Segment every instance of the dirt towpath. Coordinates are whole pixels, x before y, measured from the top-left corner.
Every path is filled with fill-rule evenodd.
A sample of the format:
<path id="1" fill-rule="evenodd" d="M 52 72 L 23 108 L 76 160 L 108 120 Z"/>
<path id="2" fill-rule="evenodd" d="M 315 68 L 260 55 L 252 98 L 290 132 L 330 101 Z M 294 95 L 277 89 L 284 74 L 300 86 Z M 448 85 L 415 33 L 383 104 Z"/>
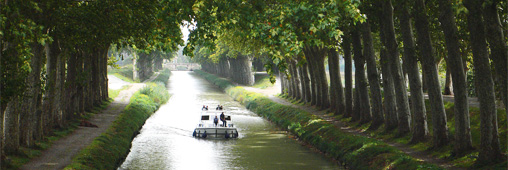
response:
<path id="1" fill-rule="evenodd" d="M 280 85 L 275 84 L 275 86 L 264 89 L 260 89 L 251 87 L 243 86 L 246 90 L 254 92 L 263 94 L 273 101 L 278 103 L 307 111 L 309 113 L 316 115 L 322 119 L 329 122 L 333 124 L 344 132 L 365 137 L 372 138 L 368 133 L 349 127 L 346 123 L 336 119 L 332 116 L 328 114 L 327 110 L 321 110 L 313 106 L 308 106 L 296 105 L 284 99 L 277 97 L 276 95 L 281 92 Z M 463 168 L 454 167 L 453 164 L 446 160 L 433 157 L 429 152 L 425 151 L 418 151 L 405 144 L 378 139 L 386 143 L 391 146 L 396 148 L 409 155 L 417 159 L 437 165 L 443 168 L 450 169 L 461 169 Z"/>
<path id="2" fill-rule="evenodd" d="M 125 90 L 121 91 L 119 94 L 109 106 L 104 110 L 92 116 L 88 121 L 98 126 L 98 128 L 80 126 L 72 133 L 54 142 L 51 147 L 46 150 L 38 157 L 31 160 L 27 163 L 23 165 L 20 169 L 25 170 L 59 170 L 64 168 L 71 163 L 73 158 L 78 154 L 80 150 L 91 144 L 93 140 L 108 129 L 116 118 L 124 109 L 129 103 L 131 96 L 146 85 L 143 83 L 139 83 L 117 82 L 118 81 L 123 81 L 119 79 L 110 79 L 110 84 L 124 84 L 130 86 Z M 143 82 L 151 81 L 157 77 L 158 73 L 156 73 L 149 79 Z"/>

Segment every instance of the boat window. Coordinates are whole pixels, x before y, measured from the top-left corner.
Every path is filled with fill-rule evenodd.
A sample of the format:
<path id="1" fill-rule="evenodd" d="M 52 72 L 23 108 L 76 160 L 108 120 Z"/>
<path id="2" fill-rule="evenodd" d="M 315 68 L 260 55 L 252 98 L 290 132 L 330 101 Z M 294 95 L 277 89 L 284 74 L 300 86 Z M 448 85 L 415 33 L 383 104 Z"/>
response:
<path id="1" fill-rule="evenodd" d="M 209 115 L 203 115 L 201 119 L 202 120 L 209 120 Z"/>

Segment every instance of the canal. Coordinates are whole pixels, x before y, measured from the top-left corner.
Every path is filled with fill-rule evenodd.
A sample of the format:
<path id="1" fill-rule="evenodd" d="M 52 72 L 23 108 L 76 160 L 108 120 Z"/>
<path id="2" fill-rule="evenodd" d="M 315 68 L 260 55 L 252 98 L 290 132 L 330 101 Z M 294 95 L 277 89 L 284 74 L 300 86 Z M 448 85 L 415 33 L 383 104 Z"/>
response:
<path id="1" fill-rule="evenodd" d="M 341 169 L 341 167 L 324 156 L 298 143 L 287 134 L 283 133 L 273 124 L 249 111 L 218 88 L 191 72 L 177 72 L 172 72 L 167 90 L 172 96 L 169 101 L 148 119 L 137 137 L 133 140 L 131 149 L 126 159 L 118 169 L 122 170 L 155 169 L 286 169 Z M 224 140 L 213 140 L 192 138 L 192 133 L 200 117 L 200 109 L 204 104 L 214 109 L 219 103 L 229 110 L 233 121 L 238 129 L 240 135 L 238 139 Z"/>

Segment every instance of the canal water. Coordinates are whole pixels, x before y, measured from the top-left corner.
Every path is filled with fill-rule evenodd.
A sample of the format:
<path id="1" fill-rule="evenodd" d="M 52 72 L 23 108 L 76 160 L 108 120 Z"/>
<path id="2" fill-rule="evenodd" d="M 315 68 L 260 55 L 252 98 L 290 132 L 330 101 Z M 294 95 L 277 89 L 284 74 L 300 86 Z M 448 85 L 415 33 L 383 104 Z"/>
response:
<path id="1" fill-rule="evenodd" d="M 300 144 L 286 134 L 281 132 L 275 125 L 249 111 L 218 88 L 191 72 L 182 72 L 176 71 L 171 74 L 168 90 L 172 96 L 169 101 L 148 119 L 137 137 L 133 140 L 131 150 L 123 164 L 118 169 L 123 170 L 154 169 L 176 169 L 180 170 L 203 169 L 244 169 L 248 170 L 265 169 L 342 169 L 337 164 L 320 154 Z M 229 110 L 233 121 L 239 132 L 239 139 L 221 140 L 200 139 L 192 137 L 192 132 L 199 120 L 202 105 L 207 105 L 211 108 L 215 108 L 219 103 Z"/>

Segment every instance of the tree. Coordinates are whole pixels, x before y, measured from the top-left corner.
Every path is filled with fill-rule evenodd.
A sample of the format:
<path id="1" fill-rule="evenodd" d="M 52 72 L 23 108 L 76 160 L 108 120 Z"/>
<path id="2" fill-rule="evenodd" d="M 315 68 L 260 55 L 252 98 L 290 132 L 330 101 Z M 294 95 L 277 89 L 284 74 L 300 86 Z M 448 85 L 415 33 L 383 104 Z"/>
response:
<path id="1" fill-rule="evenodd" d="M 398 119 L 398 131 L 399 135 L 404 134 L 410 132 L 410 112 L 407 94 L 407 89 L 405 85 L 402 70 L 400 63 L 397 41 L 396 40 L 394 27 L 393 16 L 393 9 L 392 5 L 391 0 L 386 0 L 382 2 L 383 13 L 383 20 L 379 22 L 385 22 L 383 26 L 383 30 L 385 33 L 385 45 L 387 49 L 387 56 L 388 56 L 391 69 L 391 75 L 393 79 L 396 95 Z"/>
<path id="2" fill-rule="evenodd" d="M 487 48 L 485 28 L 483 17 L 482 5 L 486 1 L 482 0 L 467 0 L 463 2 L 469 12 L 467 19 L 474 61 L 476 85 L 478 95 L 478 99 L 480 103 L 481 131 L 481 141 L 479 157 L 478 161 L 482 163 L 495 162 L 499 161 L 503 157 L 500 148 L 498 133 L 497 119 L 495 101 L 494 85 L 491 72 Z"/>
<path id="3" fill-rule="evenodd" d="M 429 136 L 426 113 L 422 87 L 418 65 L 418 59 L 415 50 L 414 39 L 410 16 L 408 7 L 408 3 L 405 1 L 400 1 L 398 6 L 396 7 L 398 11 L 399 16 L 400 28 L 403 40 L 403 44 L 404 50 L 403 56 L 405 59 L 405 63 L 407 70 L 410 88 L 411 96 L 412 123 L 413 125 L 411 142 L 415 143 L 423 141 Z"/>
<path id="4" fill-rule="evenodd" d="M 378 72 L 376 62 L 376 58 L 374 49 L 373 44 L 373 39 L 371 33 L 370 23 L 369 23 L 371 19 L 366 20 L 361 26 L 362 34 L 364 49 L 364 55 L 366 60 L 367 66 L 367 75 L 369 81 L 372 104 L 372 119 L 373 119 L 370 129 L 377 129 L 384 121 L 383 112 L 383 108 L 381 92 Z"/>
<path id="5" fill-rule="evenodd" d="M 444 32 L 447 50 L 448 52 L 447 69 L 451 72 L 452 76 L 454 96 L 455 136 L 454 152 L 459 155 L 466 153 L 472 149 L 472 143 L 470 127 L 469 108 L 467 93 L 467 86 L 463 65 L 462 57 L 460 53 L 460 47 L 457 26 L 456 27 L 454 12 L 452 8 L 452 4 L 450 0 L 443 1 L 439 1 L 439 10 L 441 13 L 439 19 L 441 23 L 441 27 Z"/>
<path id="6" fill-rule="evenodd" d="M 431 43 L 430 35 L 429 30 L 429 23 L 427 17 L 425 5 L 423 0 L 416 0 L 414 13 L 413 14 L 415 17 L 415 24 L 417 32 L 417 40 L 419 49 L 422 56 L 422 65 L 424 73 L 424 78 L 426 79 L 429 98 L 432 115 L 433 133 L 433 143 L 435 147 L 440 147 L 448 144 L 448 132 L 446 120 L 446 114 L 444 108 L 442 96 L 438 78 L 437 69 L 435 64 L 435 60 L 433 54 L 434 52 Z"/>
<path id="7" fill-rule="evenodd" d="M 355 70 L 355 93 L 357 93 L 358 99 L 355 103 L 355 109 L 357 106 L 357 104 L 360 104 L 359 109 L 355 110 L 355 113 L 360 113 L 360 123 L 365 123 L 370 122 L 372 118 L 370 110 L 370 102 L 367 87 L 367 80 L 365 76 L 365 71 L 364 67 L 365 63 L 365 59 L 362 53 L 361 38 L 359 29 L 357 29 L 352 31 L 351 36 L 352 36 L 352 40 L 354 56 Z M 358 24 L 356 28 L 360 28 Z"/>

